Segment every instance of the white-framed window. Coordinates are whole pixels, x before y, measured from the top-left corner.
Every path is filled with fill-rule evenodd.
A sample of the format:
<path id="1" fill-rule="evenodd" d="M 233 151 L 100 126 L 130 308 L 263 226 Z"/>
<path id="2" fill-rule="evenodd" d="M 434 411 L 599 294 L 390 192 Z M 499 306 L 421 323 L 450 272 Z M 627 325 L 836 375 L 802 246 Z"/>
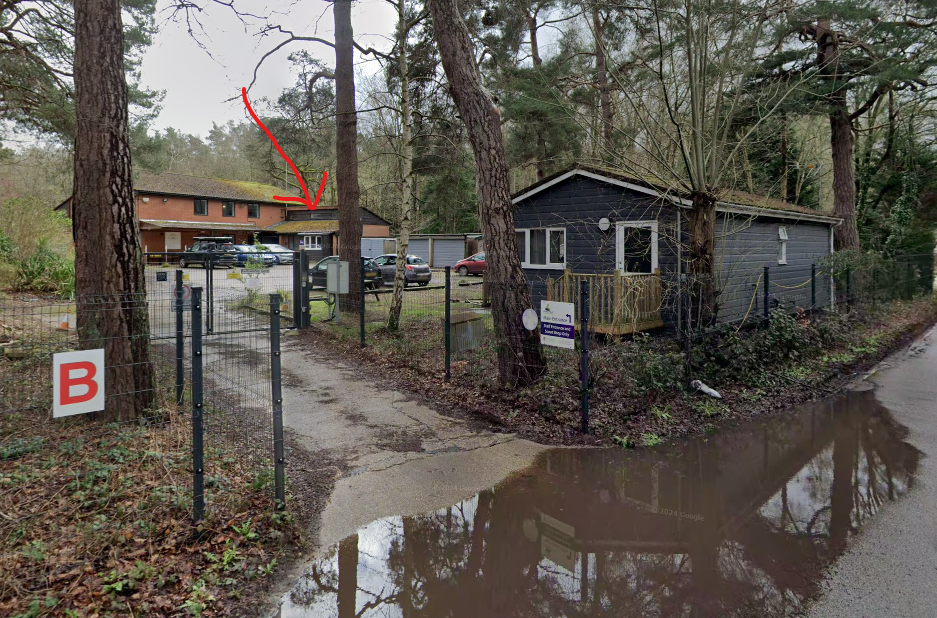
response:
<path id="1" fill-rule="evenodd" d="M 561 270 L 566 268 L 566 228 L 532 228 L 530 229 L 516 229 L 516 241 L 523 268 L 557 269 Z"/>
<path id="2" fill-rule="evenodd" d="M 657 221 L 621 221 L 616 223 L 616 269 L 623 274 L 653 274 L 659 270 L 659 238 Z"/>
<path id="3" fill-rule="evenodd" d="M 787 228 L 783 226 L 779 226 L 778 231 L 778 240 L 779 244 L 778 249 L 778 265 L 787 265 L 787 245 L 788 239 Z"/>
<path id="4" fill-rule="evenodd" d="M 312 250 L 317 250 L 322 248 L 321 239 L 321 235 L 305 235 L 300 238 L 300 243 L 305 249 Z"/>

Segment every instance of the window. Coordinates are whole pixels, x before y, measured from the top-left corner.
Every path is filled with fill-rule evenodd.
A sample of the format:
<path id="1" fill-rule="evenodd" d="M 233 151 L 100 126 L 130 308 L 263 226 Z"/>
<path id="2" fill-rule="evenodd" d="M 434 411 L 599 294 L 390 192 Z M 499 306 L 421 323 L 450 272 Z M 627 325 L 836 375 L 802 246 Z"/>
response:
<path id="1" fill-rule="evenodd" d="M 256 203 L 248 203 L 247 206 L 248 218 L 259 218 L 260 214 L 260 205 Z"/>
<path id="2" fill-rule="evenodd" d="M 207 216 L 208 214 L 208 201 L 205 199 L 194 199 L 194 215 Z"/>
<path id="3" fill-rule="evenodd" d="M 231 201 L 222 201 L 222 215 L 225 217 L 235 217 L 235 202 Z"/>
<path id="4" fill-rule="evenodd" d="M 539 268 L 562 269 L 566 268 L 566 257 L 565 228 L 539 228 L 526 230 L 516 230 L 516 239 L 522 264 L 526 268 Z"/>
<path id="5" fill-rule="evenodd" d="M 780 226 L 778 230 L 779 247 L 778 248 L 778 265 L 787 265 L 787 246 L 788 236 L 786 227 Z"/>
<path id="6" fill-rule="evenodd" d="M 303 245 L 305 249 L 310 250 L 317 250 L 322 248 L 321 241 L 321 236 L 317 235 L 304 235 L 301 240 L 299 244 Z"/>
<path id="7" fill-rule="evenodd" d="M 616 223 L 616 269 L 623 274 L 652 274 L 658 270 L 658 225 L 656 221 L 624 221 Z"/>

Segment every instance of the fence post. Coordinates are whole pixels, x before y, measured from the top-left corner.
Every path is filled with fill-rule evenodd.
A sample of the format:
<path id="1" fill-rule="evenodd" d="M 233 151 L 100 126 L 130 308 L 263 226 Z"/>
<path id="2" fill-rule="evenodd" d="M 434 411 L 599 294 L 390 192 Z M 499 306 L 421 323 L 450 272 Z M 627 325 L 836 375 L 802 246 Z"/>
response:
<path id="1" fill-rule="evenodd" d="M 175 292 L 176 308 L 175 325 L 176 347 L 176 401 L 177 405 L 182 405 L 183 401 L 184 381 L 184 330 L 183 297 L 184 293 L 183 286 L 183 270 L 176 270 L 175 277 Z"/>
<path id="2" fill-rule="evenodd" d="M 811 263 L 811 310 L 816 310 L 817 306 L 816 283 L 816 263 Z"/>
<path id="3" fill-rule="evenodd" d="M 292 302 L 293 326 L 298 329 L 305 328 L 303 308 L 303 291 L 305 288 L 305 284 L 302 273 L 301 253 L 295 253 L 294 258 L 292 263 L 293 267 Z"/>
<path id="4" fill-rule="evenodd" d="M 362 259 L 362 265 L 360 271 L 360 300 L 359 319 L 360 341 L 360 347 L 363 348 L 366 346 L 365 337 L 365 275 L 364 263 Z"/>
<path id="5" fill-rule="evenodd" d="M 444 324 L 445 358 L 445 381 L 448 382 L 451 378 L 451 266 L 445 266 L 445 320 Z"/>
<path id="6" fill-rule="evenodd" d="M 273 437 L 275 476 L 275 500 L 277 509 L 285 509 L 285 460 L 283 430 L 282 399 L 282 384 L 280 338 L 280 294 L 270 294 L 270 311 L 271 315 L 270 330 L 271 362 L 271 386 L 273 409 Z"/>
<path id="7" fill-rule="evenodd" d="M 206 262 L 206 314 L 206 333 L 210 335 L 213 331 L 213 289 L 214 267 L 214 257 L 213 252 L 209 252 Z"/>
<path id="8" fill-rule="evenodd" d="M 193 287 L 192 292 L 192 398 L 193 402 L 192 415 L 192 451 L 193 473 L 193 522 L 197 524 L 204 519 L 204 470 L 203 417 L 202 334 L 202 307 L 201 302 L 203 290 L 199 287 Z"/>
<path id="9" fill-rule="evenodd" d="M 588 332 L 589 310 L 589 279 L 583 278 L 580 285 L 580 322 L 581 344 L 580 375 L 581 432 L 589 433 L 589 339 Z"/>
<path id="10" fill-rule="evenodd" d="M 763 295 L 764 305 L 763 310 L 764 320 L 767 324 L 770 318 L 770 266 L 764 266 L 763 278 L 764 280 L 764 290 Z"/>

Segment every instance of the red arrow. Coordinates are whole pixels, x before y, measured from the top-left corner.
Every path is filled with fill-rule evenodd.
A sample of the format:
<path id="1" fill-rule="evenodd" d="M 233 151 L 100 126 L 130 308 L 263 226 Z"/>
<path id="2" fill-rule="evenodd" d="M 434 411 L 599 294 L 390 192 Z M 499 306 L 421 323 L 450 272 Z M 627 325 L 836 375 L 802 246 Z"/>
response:
<path id="1" fill-rule="evenodd" d="M 266 134 L 272 142 L 276 149 L 282 157 L 289 165 L 303 190 L 305 197 L 301 198 L 290 196 L 278 196 L 274 195 L 273 198 L 279 200 L 306 204 L 307 208 L 311 210 L 315 209 L 321 197 L 327 177 L 327 173 L 324 169 L 322 180 L 314 201 L 311 200 L 306 184 L 292 161 L 284 152 L 270 131 L 261 121 L 252 108 L 247 98 L 246 89 L 242 87 L 242 97 L 245 105 L 251 117 Z"/>

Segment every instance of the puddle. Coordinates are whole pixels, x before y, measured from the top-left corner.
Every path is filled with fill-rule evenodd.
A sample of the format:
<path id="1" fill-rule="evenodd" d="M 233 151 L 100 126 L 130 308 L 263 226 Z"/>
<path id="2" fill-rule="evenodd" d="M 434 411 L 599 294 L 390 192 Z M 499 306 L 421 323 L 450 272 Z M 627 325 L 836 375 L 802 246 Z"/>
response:
<path id="1" fill-rule="evenodd" d="M 775 417 L 660 449 L 643 451 L 558 449 L 544 452 L 530 468 L 495 487 L 448 508 L 417 517 L 389 517 L 366 526 L 312 563 L 293 590 L 282 598 L 277 616 L 284 618 L 319 617 L 419 617 L 690 616 L 790 616 L 802 610 L 804 601 L 815 593 L 824 569 L 844 550 L 850 538 L 888 501 L 897 499 L 912 486 L 920 452 L 903 442 L 905 431 L 869 392 L 852 393 Z"/>

